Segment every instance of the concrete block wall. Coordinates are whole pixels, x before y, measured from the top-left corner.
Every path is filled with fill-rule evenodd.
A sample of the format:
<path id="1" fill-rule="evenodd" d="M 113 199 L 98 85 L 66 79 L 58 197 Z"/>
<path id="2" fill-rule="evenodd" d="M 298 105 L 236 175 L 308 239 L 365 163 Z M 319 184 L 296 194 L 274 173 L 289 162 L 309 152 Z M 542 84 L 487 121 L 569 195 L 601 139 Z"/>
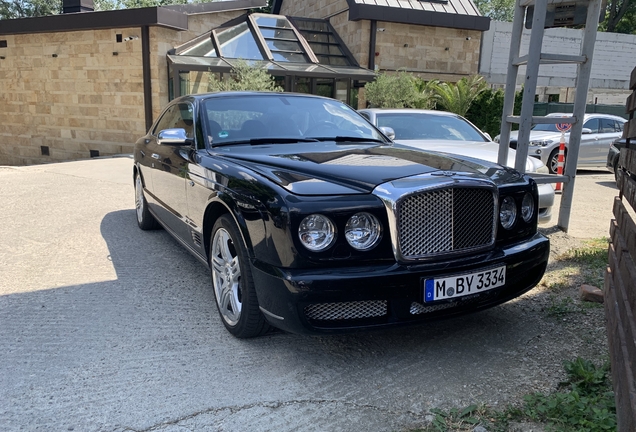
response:
<path id="1" fill-rule="evenodd" d="M 0 106 L 0 164 L 21 165 L 88 158 L 91 150 L 97 150 L 101 156 L 131 152 L 134 138 L 144 133 L 141 39 L 117 43 L 115 34 L 140 35 L 138 28 L 124 29 L 0 36 L 0 40 L 7 40 L 7 47 L 0 49 L 0 85 L 3 102 Z M 49 156 L 42 155 L 42 146 L 48 147 Z"/>
<path id="2" fill-rule="evenodd" d="M 135 140 L 146 133 L 145 125 L 141 28 L 120 28 L 116 29 L 13 35 L 0 35 L 0 40 L 7 40 L 7 46 L 0 51 L 0 85 L 3 102 L 0 107 L 0 165 L 27 165 L 90 158 L 91 150 L 99 152 L 99 156 L 131 153 Z M 231 12 L 189 15 L 189 31 L 183 31 L 154 27 L 150 28 L 151 76 L 153 118 L 157 117 L 168 101 L 168 79 L 166 55 L 169 50 L 243 13 L 236 11 Z M 136 36 L 133 40 L 116 42 L 117 33 L 123 37 Z M 48 147 L 49 155 L 43 155 L 42 147 Z"/>
<path id="3" fill-rule="evenodd" d="M 602 32 L 598 32 L 595 46 L 588 97 L 587 103 L 622 104 L 628 95 L 629 79 L 634 58 L 636 58 L 636 35 L 630 35 Z M 492 85 L 505 85 L 512 28 L 512 23 L 492 21 L 490 30 L 484 33 L 483 39 L 480 72 Z M 541 65 L 539 70 L 538 87 L 545 87 L 550 94 L 560 94 L 560 102 L 572 102 L 576 78 L 576 65 L 554 64 L 556 65 Z M 564 28 L 554 28 L 545 30 L 542 52 L 579 55 L 584 30 Z M 521 47 L 522 55 L 528 51 L 530 30 L 524 30 Z M 517 82 L 518 87 L 524 82 L 525 67 L 520 67 Z"/>
<path id="4" fill-rule="evenodd" d="M 481 32 L 476 30 L 470 30 L 423 26 L 384 22 L 377 22 L 376 49 L 377 54 L 375 62 L 380 70 L 405 70 L 416 73 L 425 79 L 438 79 L 446 81 L 457 81 L 465 76 L 477 74 L 478 72 Z"/>

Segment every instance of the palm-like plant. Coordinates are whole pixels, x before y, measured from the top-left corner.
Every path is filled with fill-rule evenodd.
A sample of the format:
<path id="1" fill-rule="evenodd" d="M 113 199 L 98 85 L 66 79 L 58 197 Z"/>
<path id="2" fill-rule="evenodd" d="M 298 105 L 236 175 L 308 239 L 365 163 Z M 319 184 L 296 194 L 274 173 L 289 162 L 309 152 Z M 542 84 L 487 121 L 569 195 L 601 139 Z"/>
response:
<path id="1" fill-rule="evenodd" d="M 439 105 L 446 110 L 455 113 L 459 115 L 464 116 L 477 96 L 489 87 L 483 76 L 475 75 L 470 77 L 461 79 L 456 84 L 438 83 L 433 86 L 433 91 Z"/>

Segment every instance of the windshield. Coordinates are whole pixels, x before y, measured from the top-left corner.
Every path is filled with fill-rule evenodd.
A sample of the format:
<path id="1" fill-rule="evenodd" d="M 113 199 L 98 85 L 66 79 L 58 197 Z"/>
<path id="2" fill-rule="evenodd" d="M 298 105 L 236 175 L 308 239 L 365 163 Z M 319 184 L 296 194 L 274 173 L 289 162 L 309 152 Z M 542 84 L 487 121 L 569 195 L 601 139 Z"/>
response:
<path id="1" fill-rule="evenodd" d="M 531 130 L 538 131 L 559 132 L 555 124 L 536 124 L 532 126 Z"/>
<path id="2" fill-rule="evenodd" d="M 473 126 L 461 117 L 445 115 L 412 112 L 414 113 L 395 113 L 377 114 L 377 123 L 379 127 L 391 127 L 395 133 L 395 140 L 449 140 L 476 141 L 487 142 L 488 140 Z"/>
<path id="3" fill-rule="evenodd" d="M 251 142 L 255 143 L 280 142 L 310 141 L 316 139 L 320 140 L 331 139 L 343 142 L 345 137 L 349 137 L 356 141 L 375 141 L 388 142 L 383 136 L 355 111 L 347 105 L 336 100 L 279 93 L 270 94 L 243 94 L 209 98 L 204 101 L 204 111 L 208 121 L 208 138 L 212 146 Z"/>

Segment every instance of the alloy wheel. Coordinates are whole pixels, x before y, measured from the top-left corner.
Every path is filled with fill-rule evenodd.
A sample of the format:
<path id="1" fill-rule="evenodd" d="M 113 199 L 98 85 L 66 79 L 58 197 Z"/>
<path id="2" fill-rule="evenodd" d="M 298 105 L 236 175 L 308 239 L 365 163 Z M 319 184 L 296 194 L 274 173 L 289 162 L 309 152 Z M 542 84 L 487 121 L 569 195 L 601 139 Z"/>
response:
<path id="1" fill-rule="evenodd" d="M 223 228 L 219 228 L 214 235 L 213 239 L 211 259 L 214 289 L 216 298 L 219 308 L 221 314 L 226 323 L 232 326 L 236 325 L 240 319 L 242 306 L 241 295 L 241 272 L 238 254 L 233 241 L 228 231 Z"/>

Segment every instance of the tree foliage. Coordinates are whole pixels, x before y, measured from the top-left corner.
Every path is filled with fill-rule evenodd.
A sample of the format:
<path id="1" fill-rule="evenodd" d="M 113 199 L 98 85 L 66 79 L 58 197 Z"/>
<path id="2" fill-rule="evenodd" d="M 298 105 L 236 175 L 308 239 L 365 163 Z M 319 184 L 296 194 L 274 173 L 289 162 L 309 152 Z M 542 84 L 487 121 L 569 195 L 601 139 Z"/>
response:
<path id="1" fill-rule="evenodd" d="M 434 85 L 433 89 L 438 105 L 448 111 L 464 116 L 478 95 L 489 87 L 483 76 L 475 75 L 470 77 L 461 79 L 455 84 L 450 84 L 445 82 Z"/>
<path id="2" fill-rule="evenodd" d="M 636 0 L 608 0 L 606 10 L 605 19 L 601 24 L 599 29 L 604 31 L 631 34 L 636 34 Z"/>
<path id="3" fill-rule="evenodd" d="M 62 12 L 62 0 L 0 0 L 0 19 L 9 19 L 44 16 L 58 14 Z"/>
<path id="4" fill-rule="evenodd" d="M 266 70 L 249 65 L 246 61 L 239 61 L 233 68 L 230 75 L 230 79 L 220 80 L 215 75 L 211 75 L 209 80 L 208 91 L 274 91 L 282 92 L 284 90 L 281 87 L 276 85 L 274 77 L 266 72 Z"/>
<path id="5" fill-rule="evenodd" d="M 149 7 L 173 5 L 174 4 L 186 4 L 191 3 L 187 0 L 94 0 L 95 10 L 102 11 L 111 10 L 128 9 Z"/>
<path id="6" fill-rule="evenodd" d="M 512 22 L 514 15 L 515 0 L 475 0 L 474 2 L 482 15 L 489 17 L 494 20 Z"/>
<path id="7" fill-rule="evenodd" d="M 432 108 L 434 105 L 434 100 L 430 99 L 431 94 L 429 85 L 423 82 L 409 73 L 403 71 L 393 74 L 379 73 L 373 82 L 365 84 L 365 96 L 368 103 L 375 107 L 382 108 Z"/>

